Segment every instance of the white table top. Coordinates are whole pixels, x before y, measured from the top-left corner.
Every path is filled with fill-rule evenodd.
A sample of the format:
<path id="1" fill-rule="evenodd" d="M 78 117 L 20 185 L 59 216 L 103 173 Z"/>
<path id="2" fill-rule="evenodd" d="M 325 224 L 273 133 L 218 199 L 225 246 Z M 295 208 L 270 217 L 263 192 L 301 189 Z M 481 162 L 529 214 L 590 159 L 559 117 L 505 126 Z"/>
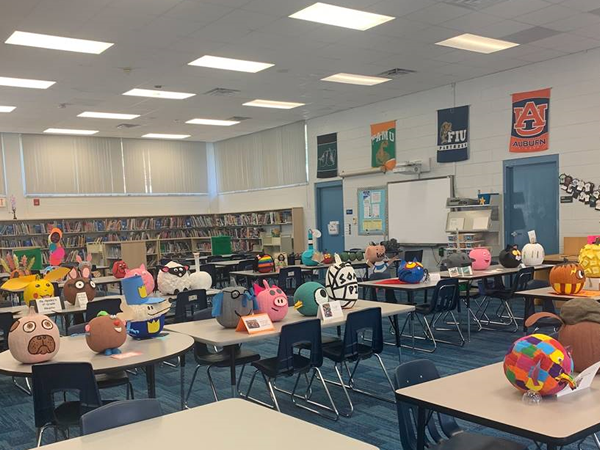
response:
<path id="1" fill-rule="evenodd" d="M 52 450 L 103 450 L 113 448 L 122 448 L 125 442 L 128 449 L 163 450 L 167 448 L 177 448 L 186 449 L 199 447 L 214 450 L 229 450 L 237 448 L 251 450 L 278 450 L 285 447 L 286 450 L 304 450 L 308 448 L 322 449 L 367 450 L 376 450 L 376 447 L 307 422 L 240 399 L 228 399 L 210 404 L 86 436 L 74 438 L 45 446 Z M 200 425 L 201 433 L 197 432 Z M 292 436 L 303 437 L 298 439 Z"/>
<path id="2" fill-rule="evenodd" d="M 590 389 L 559 398 L 546 396 L 538 406 L 525 405 L 522 401 L 522 393 L 512 386 L 504 375 L 502 362 L 472 370 L 396 391 L 397 395 L 412 402 L 476 423 L 487 421 L 486 426 L 510 427 L 510 433 L 517 434 L 528 437 L 528 433 L 553 439 L 566 439 L 581 431 L 600 424 L 600 377 L 596 377 Z"/>
<path id="3" fill-rule="evenodd" d="M 570 300 L 574 298 L 586 298 L 592 300 L 600 300 L 600 292 L 597 293 L 597 295 L 590 296 L 586 296 L 563 294 L 558 294 L 550 287 L 545 287 L 541 288 L 515 292 L 515 296 L 519 296 L 531 298 L 539 298 L 550 299 L 555 300 L 566 301 Z"/>
<path id="4" fill-rule="evenodd" d="M 166 330 L 173 331 L 191 336 L 197 341 L 220 347 L 253 341 L 263 340 L 269 338 L 279 336 L 282 326 L 293 323 L 305 320 L 313 319 L 316 317 L 307 317 L 302 315 L 291 306 L 284 320 L 274 323 L 274 331 L 251 335 L 244 332 L 236 332 L 235 329 L 228 329 L 224 328 L 214 319 L 182 323 L 164 326 Z M 406 314 L 414 310 L 414 306 L 368 301 L 362 300 L 358 300 L 355 306 L 351 309 L 344 309 L 344 318 L 325 322 L 323 320 L 321 327 L 325 328 L 337 326 L 344 324 L 349 313 L 359 310 L 374 307 L 381 307 L 382 317 L 386 317 L 401 314 Z"/>
<path id="5" fill-rule="evenodd" d="M 370 281 L 358 282 L 359 286 L 364 287 L 386 289 L 412 291 L 428 289 L 433 289 L 437 286 L 437 282 L 428 281 L 420 283 L 412 284 L 408 283 L 386 284 L 380 284 L 380 282 L 386 280 L 373 280 L 375 281 Z"/>
<path id="6" fill-rule="evenodd" d="M 456 278 L 460 280 L 474 280 L 487 278 L 491 277 L 498 276 L 508 275 L 516 273 L 520 270 L 520 267 L 514 268 L 506 268 L 502 266 L 498 265 L 494 265 L 483 271 L 473 271 L 473 275 L 463 275 L 456 277 L 450 277 L 448 271 L 441 271 L 440 274 L 442 278 Z M 534 266 L 534 271 L 544 270 L 548 270 L 555 266 L 548 264 L 541 264 L 543 265 Z"/>
<path id="7" fill-rule="evenodd" d="M 122 353 L 136 351 L 142 354 L 123 359 L 117 359 L 94 352 L 87 346 L 85 336 L 80 336 L 61 337 L 60 348 L 57 354 L 50 362 L 88 362 L 92 364 L 95 373 L 105 373 L 123 370 L 134 367 L 143 366 L 162 361 L 186 352 L 193 346 L 194 341 L 191 337 L 177 333 L 165 333 L 164 337 L 142 340 L 136 340 L 128 336 L 124 345 L 120 347 Z M 11 376 L 30 376 L 32 364 L 23 364 L 15 360 L 8 350 L 0 353 L 0 373 Z"/>

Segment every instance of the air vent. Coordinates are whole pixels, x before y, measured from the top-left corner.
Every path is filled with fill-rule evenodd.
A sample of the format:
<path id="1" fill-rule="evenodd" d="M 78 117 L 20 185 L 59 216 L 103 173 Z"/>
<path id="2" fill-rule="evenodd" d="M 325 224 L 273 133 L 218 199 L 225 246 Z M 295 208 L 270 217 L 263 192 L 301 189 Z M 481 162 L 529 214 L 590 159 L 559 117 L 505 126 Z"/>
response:
<path id="1" fill-rule="evenodd" d="M 127 129 L 134 128 L 140 126 L 139 124 L 126 123 L 122 123 L 116 126 L 117 129 Z"/>
<path id="2" fill-rule="evenodd" d="M 231 96 L 236 94 L 240 92 L 239 90 L 224 88 L 220 88 L 218 87 L 204 93 L 203 95 L 218 96 Z"/>
<path id="3" fill-rule="evenodd" d="M 241 116 L 234 116 L 229 118 L 226 120 L 235 121 L 241 122 L 252 118 L 249 117 Z"/>
<path id="4" fill-rule="evenodd" d="M 475 10 L 480 10 L 498 4 L 503 3 L 508 0 L 444 0 L 443 3 L 449 4 L 453 5 L 467 8 Z"/>
<path id="5" fill-rule="evenodd" d="M 414 70 L 398 68 L 394 68 L 383 72 L 376 75 L 382 77 L 394 78 L 413 73 L 417 72 Z"/>

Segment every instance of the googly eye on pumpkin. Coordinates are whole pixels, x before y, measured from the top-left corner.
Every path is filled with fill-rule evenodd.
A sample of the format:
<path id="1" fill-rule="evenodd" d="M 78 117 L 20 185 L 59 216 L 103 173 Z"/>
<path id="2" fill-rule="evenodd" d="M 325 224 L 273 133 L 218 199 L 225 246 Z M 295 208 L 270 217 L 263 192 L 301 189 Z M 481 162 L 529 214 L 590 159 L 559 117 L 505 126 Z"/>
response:
<path id="1" fill-rule="evenodd" d="M 583 279 L 585 278 L 585 274 L 583 270 L 578 270 L 576 274 L 576 277 L 579 279 Z"/>
<path id="2" fill-rule="evenodd" d="M 315 300 L 317 304 L 321 304 L 329 302 L 328 301 L 328 297 L 326 292 L 325 289 L 318 289 L 315 293 Z"/>
<path id="3" fill-rule="evenodd" d="M 35 322 L 31 321 L 27 321 L 23 326 L 23 330 L 28 333 L 29 333 L 33 332 L 36 328 L 36 326 Z"/>
<path id="4" fill-rule="evenodd" d="M 54 326 L 54 325 L 50 320 L 46 319 L 44 319 L 41 324 L 43 328 L 47 330 L 51 330 Z"/>
<path id="5" fill-rule="evenodd" d="M 94 281 L 90 281 L 90 285 L 94 290 L 96 287 L 96 285 Z"/>
<path id="6" fill-rule="evenodd" d="M 83 289 L 85 287 L 85 283 L 82 281 L 80 280 L 75 282 L 75 287 L 78 289 Z"/>
<path id="7" fill-rule="evenodd" d="M 283 294 L 283 291 L 280 289 L 276 289 L 276 293 L 279 294 Z"/>

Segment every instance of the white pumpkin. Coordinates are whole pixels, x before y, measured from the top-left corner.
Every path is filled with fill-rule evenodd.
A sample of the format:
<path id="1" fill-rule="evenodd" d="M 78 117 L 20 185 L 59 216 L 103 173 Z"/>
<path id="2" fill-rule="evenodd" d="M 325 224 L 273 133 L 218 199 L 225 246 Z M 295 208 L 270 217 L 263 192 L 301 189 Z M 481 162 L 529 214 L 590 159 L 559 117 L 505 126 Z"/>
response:
<path id="1" fill-rule="evenodd" d="M 329 267 L 326 276 L 325 285 L 326 291 L 330 301 L 336 300 L 342 302 L 342 308 L 352 308 L 358 299 L 358 284 L 356 274 L 351 264 L 346 262 L 342 262 L 339 255 L 335 253 L 335 264 Z"/>
<path id="2" fill-rule="evenodd" d="M 190 281 L 190 287 L 192 290 L 203 289 L 207 290 L 211 288 L 212 284 L 212 279 L 211 275 L 207 272 L 201 271 L 197 271 L 189 275 Z"/>
<path id="3" fill-rule="evenodd" d="M 522 262 L 527 266 L 535 266 L 539 265 L 543 263 L 545 257 L 545 253 L 544 249 L 542 245 L 538 243 L 528 243 L 523 247 L 522 252 Z"/>

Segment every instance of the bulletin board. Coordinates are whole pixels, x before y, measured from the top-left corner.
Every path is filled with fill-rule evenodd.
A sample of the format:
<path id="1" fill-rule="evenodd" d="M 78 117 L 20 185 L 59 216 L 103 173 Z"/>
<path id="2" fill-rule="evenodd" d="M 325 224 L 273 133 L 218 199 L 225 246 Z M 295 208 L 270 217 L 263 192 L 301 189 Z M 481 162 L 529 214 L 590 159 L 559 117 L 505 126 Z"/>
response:
<path id="1" fill-rule="evenodd" d="M 387 192 L 386 187 L 374 187 L 370 188 L 360 188 L 357 190 L 358 196 L 358 231 L 359 235 L 385 235 L 387 223 Z"/>

